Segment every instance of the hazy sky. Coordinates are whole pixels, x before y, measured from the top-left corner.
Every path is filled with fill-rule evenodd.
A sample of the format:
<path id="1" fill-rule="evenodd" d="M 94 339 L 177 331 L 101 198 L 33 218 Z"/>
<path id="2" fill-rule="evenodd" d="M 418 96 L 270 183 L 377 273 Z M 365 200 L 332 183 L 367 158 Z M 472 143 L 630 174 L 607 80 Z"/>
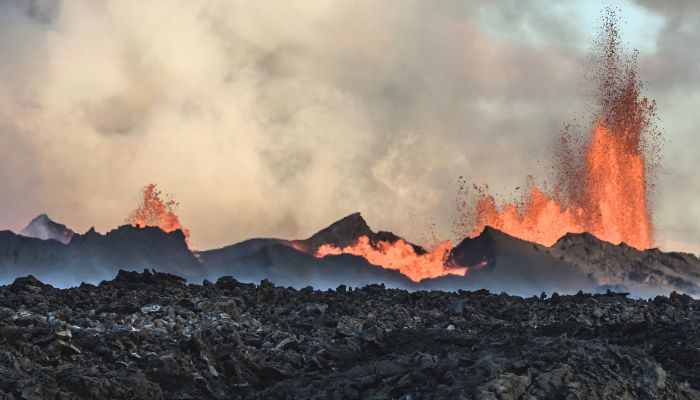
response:
<path id="1" fill-rule="evenodd" d="M 198 249 L 219 246 L 254 236 L 304 237 L 346 214 L 360 210 L 373 228 L 391 230 L 418 241 L 425 240 L 433 222 L 437 236 L 449 238 L 455 213 L 456 178 L 461 175 L 472 183 L 488 183 L 494 192 L 509 194 L 530 174 L 545 178 L 553 145 L 564 123 L 588 117 L 590 85 L 583 78 L 585 59 L 604 5 L 620 6 L 623 40 L 640 51 L 641 76 L 648 82 L 647 94 L 658 102 L 661 125 L 667 137 L 654 212 L 658 244 L 665 248 L 700 252 L 700 176 L 697 172 L 696 124 L 700 98 L 700 75 L 698 69 L 700 41 L 700 3 L 692 0 L 619 2 L 579 0 L 552 6 L 549 0 L 470 1 L 368 0 L 344 1 L 311 0 L 263 1 L 212 0 L 207 2 L 162 0 L 0 0 L 0 228 L 19 230 L 41 211 L 81 232 L 94 225 L 101 232 L 121 224 L 138 202 L 139 188 L 152 181 L 180 202 L 178 212 Z"/>

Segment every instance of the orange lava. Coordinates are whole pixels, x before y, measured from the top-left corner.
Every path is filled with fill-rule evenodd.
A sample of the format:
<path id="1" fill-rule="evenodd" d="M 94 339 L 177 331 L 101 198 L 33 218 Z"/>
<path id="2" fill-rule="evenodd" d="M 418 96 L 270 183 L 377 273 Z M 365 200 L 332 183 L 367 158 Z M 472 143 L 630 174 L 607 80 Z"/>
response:
<path id="1" fill-rule="evenodd" d="M 185 238 L 189 239 L 190 234 L 189 230 L 183 227 L 174 211 L 178 204 L 173 200 L 165 200 L 161 199 L 161 191 L 156 188 L 156 184 L 152 183 L 143 188 L 143 199 L 136 209 L 127 218 L 126 222 L 134 226 L 143 227 L 149 226 L 158 227 L 166 232 L 170 232 L 180 229 L 183 233 Z"/>
<path id="2" fill-rule="evenodd" d="M 588 171 L 587 199 L 586 214 L 588 218 L 583 229 L 605 240 L 615 243 L 623 242 L 640 249 L 650 248 L 652 244 L 652 229 L 650 215 L 647 205 L 646 196 L 647 181 L 646 177 L 644 156 L 639 147 L 638 139 L 634 137 L 637 133 L 633 132 L 614 133 L 602 126 L 598 126 L 595 130 L 587 157 Z"/>
<path id="3" fill-rule="evenodd" d="M 492 195 L 483 194 L 476 204 L 476 223 L 469 236 L 477 236 L 485 226 L 490 226 L 522 239 L 550 246 L 567 233 L 589 232 L 599 238 L 616 244 L 623 242 L 640 249 L 652 247 L 652 230 L 646 198 L 646 178 L 644 157 L 632 132 L 615 133 L 601 123 L 597 123 L 587 150 L 585 161 L 587 167 L 578 183 L 582 192 L 581 201 L 565 204 L 556 191 L 551 196 L 534 185 L 522 204 L 510 203 L 499 210 Z"/>
<path id="4" fill-rule="evenodd" d="M 466 267 L 449 267 L 446 262 L 452 247 L 451 242 L 447 241 L 440 244 L 431 252 L 418 255 L 412 245 L 400 239 L 393 243 L 386 241 L 379 241 L 373 246 L 367 236 L 360 236 L 354 245 L 341 248 L 326 244 L 319 247 L 316 252 L 317 257 L 346 253 L 364 257 L 372 264 L 388 269 L 398 270 L 410 279 L 417 282 L 423 279 L 432 278 L 450 274 L 464 276 L 469 268 Z"/>
<path id="5" fill-rule="evenodd" d="M 623 242 L 638 249 L 649 249 L 654 241 L 649 202 L 655 170 L 659 162 L 660 134 L 655 130 L 656 106 L 654 101 L 641 96 L 642 84 L 637 75 L 636 52 L 624 53 L 618 27 L 619 21 L 613 9 L 606 9 L 600 36 L 597 40 L 593 61 L 593 81 L 596 85 L 597 107 L 592 128 L 577 135 L 567 129 L 563 133 L 554 167 L 556 172 L 554 190 L 548 191 L 532 185 L 520 202 L 507 204 L 500 209 L 486 188 L 478 189 L 475 208 L 468 211 L 465 225 L 469 236 L 476 236 L 488 225 L 519 238 L 549 246 L 567 233 L 589 232 L 601 239 L 616 244 Z"/>

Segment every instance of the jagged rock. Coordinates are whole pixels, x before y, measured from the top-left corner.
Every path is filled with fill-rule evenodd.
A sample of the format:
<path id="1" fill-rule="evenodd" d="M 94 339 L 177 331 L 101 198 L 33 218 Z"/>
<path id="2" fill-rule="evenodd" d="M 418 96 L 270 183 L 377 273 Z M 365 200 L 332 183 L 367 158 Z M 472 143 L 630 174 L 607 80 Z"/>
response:
<path id="1" fill-rule="evenodd" d="M 140 308 L 142 314 L 147 314 L 159 311 L 162 308 L 158 305 L 147 305 Z"/>
<path id="2" fill-rule="evenodd" d="M 506 373 L 500 375 L 477 387 L 475 394 L 475 400 L 514 400 L 522 398 L 531 382 L 531 376 L 521 376 L 510 373 Z"/>
<path id="3" fill-rule="evenodd" d="M 337 326 L 337 330 L 341 333 L 347 336 L 355 336 L 359 335 L 362 331 L 365 322 L 361 319 L 348 316 L 342 316 L 338 321 Z"/>
<path id="4" fill-rule="evenodd" d="M 452 314 L 461 316 L 463 314 L 465 299 L 461 299 L 456 301 L 450 306 L 450 311 Z"/>
<path id="5" fill-rule="evenodd" d="M 142 273 L 120 273 L 115 280 L 65 289 L 46 288 L 40 281 L 28 277 L 0 288 L 0 398 L 97 398 L 212 399 L 351 398 L 469 398 L 488 399 L 591 398 L 700 399 L 700 371 L 696 365 L 700 352 L 700 302 L 687 296 L 656 297 L 651 301 L 633 299 L 614 293 L 521 297 L 478 291 L 445 292 L 386 289 L 380 285 L 326 291 L 277 287 L 266 281 L 254 286 L 227 276 L 206 285 L 186 285 L 176 276 L 149 271 Z"/>
<path id="6" fill-rule="evenodd" d="M 55 332 L 56 338 L 57 338 L 64 341 L 70 341 L 72 337 L 72 334 L 70 330 L 61 330 Z"/>
<path id="7" fill-rule="evenodd" d="M 13 286 L 18 287 L 31 287 L 38 288 L 51 287 L 43 283 L 36 278 L 32 275 L 27 275 L 29 276 L 16 278 L 14 282 L 13 281 Z"/>
<path id="8" fill-rule="evenodd" d="M 80 354 L 81 352 L 82 351 L 72 344 L 62 340 L 57 340 L 56 342 L 63 353 L 69 355 Z"/>
<path id="9" fill-rule="evenodd" d="M 582 271 L 595 276 L 603 287 L 631 290 L 640 295 L 652 295 L 660 293 L 668 293 L 675 290 L 700 296 L 700 258 L 691 254 L 672 252 L 666 253 L 656 249 L 642 251 L 624 244 L 616 245 L 603 241 L 588 233 L 569 233 L 557 241 L 551 248 L 547 248 L 546 252 L 563 261 L 573 265 Z"/>
<path id="10" fill-rule="evenodd" d="M 373 231 L 358 212 L 343 218 L 303 240 L 256 238 L 218 249 L 199 251 L 191 250 L 183 233 L 179 230 L 167 233 L 156 227 L 142 228 L 126 225 L 102 234 L 92 229 L 84 234 L 73 234 L 68 243 L 23 236 L 9 231 L 0 231 L 0 283 L 8 283 L 18 276 L 28 274 L 59 287 L 99 282 L 104 279 L 111 279 L 118 270 L 140 270 L 153 268 L 187 278 L 191 282 L 212 281 L 223 275 L 233 274 L 239 282 L 250 283 L 265 279 L 277 285 L 301 288 L 310 284 L 318 289 L 335 288 L 382 283 L 387 287 L 411 290 L 475 290 L 484 288 L 494 291 L 527 296 L 547 292 L 574 293 L 580 290 L 602 292 L 607 289 L 630 292 L 635 296 L 649 297 L 674 291 L 695 296 L 700 295 L 700 259 L 691 254 L 661 252 L 657 249 L 639 251 L 624 244 L 613 245 L 586 234 L 568 234 L 549 248 L 515 238 L 488 226 L 478 237 L 464 239 L 453 248 L 448 258 L 449 266 L 470 267 L 467 276 L 447 275 L 415 283 L 398 271 L 371 264 L 367 259 L 349 254 L 331 255 L 321 258 L 315 256 L 319 246 L 326 244 L 341 248 L 353 244 L 361 236 L 367 236 L 372 245 L 380 241 L 395 242 L 402 238 L 390 232 Z M 122 272 L 118 280 L 136 285 L 170 284 L 173 275 L 145 275 L 135 282 L 128 272 Z M 37 291 L 46 288 L 26 283 L 26 290 Z M 412 245 L 419 255 L 426 251 L 419 246 Z"/>

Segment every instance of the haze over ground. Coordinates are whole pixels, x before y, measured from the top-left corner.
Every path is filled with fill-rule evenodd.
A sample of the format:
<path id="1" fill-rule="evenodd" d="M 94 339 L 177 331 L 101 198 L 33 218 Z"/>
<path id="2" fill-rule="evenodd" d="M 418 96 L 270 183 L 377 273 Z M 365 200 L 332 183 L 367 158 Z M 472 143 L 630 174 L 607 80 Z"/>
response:
<path id="1" fill-rule="evenodd" d="M 640 76 L 647 81 L 647 94 L 658 101 L 661 126 L 668 136 L 655 206 L 656 238 L 663 249 L 699 252 L 700 206 L 694 151 L 699 78 L 695 51 L 700 41 L 700 7 L 690 1 L 650 2 L 576 2 L 554 7 L 547 1 L 403 3 L 399 10 L 393 2 L 369 1 L 352 5 L 302 1 L 267 6 L 258 2 L 216 1 L 203 5 L 128 1 L 49 2 L 37 0 L 0 2 L 0 50 L 5 57 L 0 69 L 0 227 L 18 231 L 41 211 L 80 232 L 94 225 L 101 232 L 122 224 L 138 200 L 140 187 L 154 180 L 181 203 L 178 213 L 198 248 L 211 248 L 255 236 L 304 237 L 340 217 L 360 209 L 376 229 L 392 230 L 420 242 L 432 221 L 439 237 L 449 237 L 458 175 L 474 183 L 487 183 L 499 193 L 512 193 L 527 174 L 544 177 L 553 143 L 562 125 L 588 115 L 589 99 L 581 65 L 604 4 L 620 5 L 624 41 L 640 50 Z"/>

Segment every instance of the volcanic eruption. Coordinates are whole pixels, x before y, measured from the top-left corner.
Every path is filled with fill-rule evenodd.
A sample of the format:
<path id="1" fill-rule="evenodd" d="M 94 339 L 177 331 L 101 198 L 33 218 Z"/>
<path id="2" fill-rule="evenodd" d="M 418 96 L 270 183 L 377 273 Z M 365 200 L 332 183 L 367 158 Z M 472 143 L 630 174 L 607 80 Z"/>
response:
<path id="1" fill-rule="evenodd" d="M 142 200 L 134 211 L 132 211 L 126 221 L 129 224 L 143 228 L 149 226 L 158 227 L 166 232 L 171 232 L 180 229 L 188 240 L 190 235 L 189 229 L 183 227 L 174 211 L 178 204 L 173 198 L 163 200 L 161 197 L 162 192 L 158 189 L 156 184 L 151 183 L 142 188 Z"/>
<path id="2" fill-rule="evenodd" d="M 618 27 L 619 21 L 614 11 L 608 10 L 603 17 L 603 24 L 592 55 L 590 81 L 594 83 L 595 104 L 590 128 L 582 131 L 569 127 L 563 130 L 559 139 L 557 151 L 553 152 L 553 184 L 536 185 L 530 176 L 526 192 L 520 200 L 499 206 L 487 186 L 475 186 L 477 195 L 473 197 L 462 217 L 460 237 L 476 238 L 489 226 L 512 236 L 549 247 L 568 233 L 589 233 L 602 240 L 617 244 L 623 242 L 638 249 L 649 249 L 654 241 L 650 202 L 655 167 L 658 163 L 659 135 L 654 126 L 656 103 L 642 96 L 643 85 L 638 76 L 636 51 L 628 54 L 622 47 Z M 372 265 L 399 272 L 414 282 L 451 275 L 464 276 L 471 270 L 483 268 L 495 261 L 485 253 L 467 257 L 455 257 L 456 253 L 463 254 L 448 241 L 440 242 L 431 249 L 425 249 L 387 232 L 373 233 L 358 214 L 344 219 L 344 223 L 332 225 L 325 234 L 305 240 L 277 242 L 317 258 L 345 254 L 362 257 Z M 152 183 L 143 188 L 141 202 L 125 221 L 135 227 L 158 227 L 166 232 L 181 230 L 187 240 L 191 232 L 184 228 L 174 210 L 179 204 L 167 196 L 164 200 L 156 185 Z M 340 233 L 341 240 L 331 240 Z"/>
<path id="3" fill-rule="evenodd" d="M 537 186 L 532 177 L 528 178 L 527 190 L 521 199 L 499 207 L 494 196 L 489 193 L 488 186 L 474 186 L 476 196 L 460 203 L 460 235 L 474 238 L 489 226 L 521 239 L 549 246 L 568 233 L 589 233 L 602 240 L 617 244 L 623 242 L 638 249 L 649 249 L 654 241 L 650 202 L 655 167 L 658 163 L 660 137 L 655 128 L 656 103 L 642 96 L 643 85 L 638 76 L 637 52 L 626 53 L 622 47 L 618 28 L 619 20 L 614 10 L 609 9 L 604 13 L 599 36 L 594 42 L 589 80 L 594 82 L 595 105 L 592 126 L 583 133 L 577 132 L 570 126 L 563 130 L 554 157 L 554 184 Z M 341 247 L 328 244 L 318 247 L 316 257 L 346 253 L 364 257 L 373 264 L 400 271 L 414 281 L 448 275 L 465 275 L 471 266 L 462 264 L 456 265 L 450 255 L 453 245 L 448 241 L 439 244 L 431 251 L 417 252 L 415 247 L 403 241 L 373 241 L 362 235 L 353 244 Z M 464 181 L 460 177 L 460 195 L 464 194 Z M 471 268 L 485 266 L 482 260 Z"/>
<path id="4" fill-rule="evenodd" d="M 474 208 L 469 210 L 466 225 L 470 238 L 478 235 L 487 225 L 522 239 L 549 246 L 568 233 L 588 232 L 603 240 L 616 244 L 623 242 L 638 249 L 651 248 L 653 241 L 653 228 L 649 204 L 654 170 L 658 157 L 659 135 L 654 126 L 656 103 L 641 95 L 643 87 L 637 72 L 637 51 L 627 55 L 622 49 L 618 27 L 619 21 L 613 10 L 607 10 L 603 17 L 602 33 L 595 42 L 596 51 L 592 56 L 593 72 L 591 77 L 596 84 L 595 90 L 596 102 L 594 122 L 587 135 L 578 135 L 566 128 L 560 138 L 559 151 L 555 158 L 555 185 L 548 191 L 546 184 L 541 188 L 529 182 L 527 191 L 521 200 L 498 207 L 487 186 L 482 187 L 474 186 L 477 194 Z"/>

